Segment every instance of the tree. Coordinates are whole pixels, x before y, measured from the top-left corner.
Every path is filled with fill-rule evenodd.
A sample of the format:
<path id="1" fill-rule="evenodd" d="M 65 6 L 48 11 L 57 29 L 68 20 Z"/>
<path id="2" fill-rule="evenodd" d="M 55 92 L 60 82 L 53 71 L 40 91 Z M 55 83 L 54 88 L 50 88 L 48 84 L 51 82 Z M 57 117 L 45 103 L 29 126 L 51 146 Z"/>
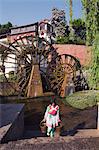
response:
<path id="1" fill-rule="evenodd" d="M 12 23 L 9 22 L 6 24 L 1 25 L 0 23 L 0 34 L 4 34 L 9 33 L 11 26 L 12 28 Z"/>
<path id="2" fill-rule="evenodd" d="M 92 62 L 90 68 L 90 75 L 91 75 L 89 80 L 90 84 L 90 87 L 94 89 L 98 89 L 99 91 L 99 32 L 96 33 L 98 34 L 96 34 L 93 46 L 92 53 Z"/>
<path id="3" fill-rule="evenodd" d="M 69 25 L 69 39 L 71 43 L 74 43 L 74 30 L 72 26 L 73 16 L 73 1 L 71 0 L 65 0 L 67 6 L 68 4 L 69 6 L 69 14 L 70 18 Z"/>
<path id="4" fill-rule="evenodd" d="M 70 41 L 74 41 L 74 30 L 72 26 L 72 23 L 73 19 L 72 21 L 73 16 L 73 12 L 72 7 L 73 9 L 73 4 L 72 0 L 69 0 L 69 15 L 70 15 L 69 28 L 70 32 L 69 37 Z"/>
<path id="5" fill-rule="evenodd" d="M 66 32 L 66 22 L 65 11 L 64 10 L 60 10 L 56 8 L 53 8 L 52 11 L 52 16 L 51 23 L 53 27 L 55 33 L 57 37 L 60 36 L 60 37 L 65 36 Z"/>
<path id="6" fill-rule="evenodd" d="M 85 22 L 81 20 L 83 19 L 80 18 L 78 19 L 74 19 L 72 22 L 72 27 L 74 31 L 74 36 L 73 34 L 74 38 L 74 39 L 71 40 L 71 38 L 70 35 L 71 37 L 69 30 L 69 26 L 66 31 L 66 36 L 60 36 L 62 37 L 58 36 L 57 39 L 57 43 L 60 44 L 85 44 L 86 40 L 86 31 Z"/>
<path id="7" fill-rule="evenodd" d="M 86 40 L 86 29 L 85 22 L 80 18 L 78 19 L 74 19 L 72 22 L 72 27 L 74 30 L 74 37 L 77 45 L 78 44 L 85 44 Z"/>
<path id="8" fill-rule="evenodd" d="M 92 57 L 91 66 L 89 68 L 90 73 L 89 82 L 90 88 L 95 89 L 99 89 L 99 18 L 98 20 L 99 16 L 99 11 L 98 13 L 99 7 L 99 1 L 97 0 L 82 0 L 83 8 L 84 6 L 85 15 L 86 31 L 86 45 L 92 45 Z"/>
<path id="9" fill-rule="evenodd" d="M 57 44 L 69 44 L 69 36 L 59 37 L 58 35 L 57 40 Z"/>
<path id="10" fill-rule="evenodd" d="M 70 12 L 70 25 L 72 28 L 72 21 L 73 11 L 72 10 L 73 4 L 72 0 L 69 0 L 70 9 L 69 14 Z"/>
<path id="11" fill-rule="evenodd" d="M 82 0 L 83 8 L 84 8 L 85 16 L 86 30 L 86 45 L 93 45 L 97 30 L 98 30 L 99 24 L 99 20 L 98 22 L 99 16 L 99 11 L 98 13 L 99 9 L 99 4 L 98 0 Z"/>

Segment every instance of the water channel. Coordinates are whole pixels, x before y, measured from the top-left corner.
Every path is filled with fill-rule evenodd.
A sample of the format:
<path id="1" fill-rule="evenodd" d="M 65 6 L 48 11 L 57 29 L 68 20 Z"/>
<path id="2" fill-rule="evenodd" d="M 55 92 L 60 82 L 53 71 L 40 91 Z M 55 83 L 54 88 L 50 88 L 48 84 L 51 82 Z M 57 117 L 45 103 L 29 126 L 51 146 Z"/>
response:
<path id="1" fill-rule="evenodd" d="M 56 97 L 58 105 L 59 105 L 60 109 L 60 117 L 62 121 L 63 127 L 61 133 L 62 136 L 69 134 L 73 135 L 79 129 L 94 129 L 96 128 L 97 110 L 96 106 L 92 107 L 82 110 L 74 108 L 68 105 L 65 105 L 60 97 Z M 13 98 L 9 97 L 11 98 L 5 97 L 7 98 L 2 98 L 2 101 L 5 103 L 25 103 L 25 117 L 24 121 L 25 125 L 25 130 L 35 131 L 39 131 L 40 133 L 40 121 L 43 119 L 45 111 L 47 106 L 50 102 L 51 98 L 51 96 L 42 96 L 42 97 L 27 99 L 22 98 L 20 99 L 16 97 Z"/>

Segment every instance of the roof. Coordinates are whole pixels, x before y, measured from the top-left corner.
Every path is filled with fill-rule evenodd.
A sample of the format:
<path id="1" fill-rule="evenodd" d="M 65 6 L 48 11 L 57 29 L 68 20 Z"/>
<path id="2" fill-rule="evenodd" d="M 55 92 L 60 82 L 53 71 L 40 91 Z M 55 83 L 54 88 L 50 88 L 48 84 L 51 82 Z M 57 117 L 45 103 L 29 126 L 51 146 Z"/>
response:
<path id="1" fill-rule="evenodd" d="M 9 29 L 15 29 L 20 28 L 27 27 L 35 25 L 39 24 L 38 23 L 37 21 L 36 23 L 30 24 L 19 26 L 12 27 Z"/>

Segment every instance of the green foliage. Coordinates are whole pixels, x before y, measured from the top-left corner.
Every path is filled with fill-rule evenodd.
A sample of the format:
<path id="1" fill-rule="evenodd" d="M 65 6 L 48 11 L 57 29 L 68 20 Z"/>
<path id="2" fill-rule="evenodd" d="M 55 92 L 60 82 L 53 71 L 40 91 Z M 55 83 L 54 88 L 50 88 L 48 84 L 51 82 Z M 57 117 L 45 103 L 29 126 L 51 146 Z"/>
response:
<path id="1" fill-rule="evenodd" d="M 72 23 L 73 28 L 75 32 L 75 39 L 78 38 L 77 42 L 78 41 L 83 41 L 84 45 L 85 44 L 86 36 L 86 31 L 85 22 L 80 18 L 78 19 L 74 19 Z"/>
<path id="2" fill-rule="evenodd" d="M 57 44 L 65 44 L 69 43 L 69 36 L 65 37 L 59 37 L 58 35 L 57 40 Z"/>
<path id="3" fill-rule="evenodd" d="M 99 91 L 93 91 L 95 90 L 89 91 L 91 90 L 87 91 L 77 92 L 71 95 L 66 97 L 67 98 L 64 98 L 63 102 L 67 104 L 67 103 L 73 107 L 76 108 L 80 109 L 84 109 L 88 107 L 91 107 L 97 104 L 98 101 L 99 103 Z"/>
<path id="4" fill-rule="evenodd" d="M 8 53 L 7 49 L 5 47 L 1 46 L 0 49 L 0 62 L 1 60 L 3 67 L 4 65 L 4 60 L 6 60 Z"/>
<path id="5" fill-rule="evenodd" d="M 89 71 L 90 75 L 88 81 L 89 79 L 89 85 L 91 89 L 99 89 L 99 11 L 98 13 L 99 9 L 99 1 L 97 0 L 82 0 L 83 7 L 84 7 L 86 22 L 86 45 L 92 45 L 92 57 L 91 66 L 89 67 Z"/>
<path id="6" fill-rule="evenodd" d="M 82 0 L 82 3 L 84 8 L 85 16 L 86 30 L 86 44 L 89 45 L 93 45 L 94 40 L 96 35 L 97 29 L 98 31 L 98 27 L 99 23 L 98 25 L 99 21 L 98 22 L 99 15 L 98 11 L 99 5 L 98 7 L 99 3 L 98 0 Z"/>
<path id="7" fill-rule="evenodd" d="M 72 25 L 73 28 L 71 33 L 67 27 L 66 34 L 66 36 L 60 36 L 62 37 L 58 36 L 57 39 L 56 43 L 61 44 L 85 44 L 86 38 L 86 32 L 85 23 L 86 22 L 82 21 L 82 19 L 78 18 L 80 19 L 74 19 L 72 23 L 73 27 Z"/>
<path id="8" fill-rule="evenodd" d="M 75 35 L 75 38 L 73 43 L 76 44 L 80 45 L 78 44 L 82 45 L 85 45 L 85 40 L 83 39 L 79 36 Z"/>
<path id="9" fill-rule="evenodd" d="M 68 36 L 63 37 L 59 37 L 58 35 L 56 43 L 59 44 L 77 44 L 84 45 L 85 43 L 85 41 L 79 37 L 77 36 L 75 36 L 73 40 Z"/>
<path id="10" fill-rule="evenodd" d="M 0 82 L 4 82 L 5 80 L 4 74 L 0 74 Z"/>
<path id="11" fill-rule="evenodd" d="M 9 76 L 8 81 L 12 81 L 10 82 L 16 81 L 17 76 L 16 76 L 14 71 L 10 71 L 9 74 Z"/>
<path id="12" fill-rule="evenodd" d="M 0 34 L 5 34 L 9 32 L 10 28 L 11 26 L 12 28 L 12 25 L 9 21 L 7 24 L 6 24 L 1 25 L 0 23 Z"/>
<path id="13" fill-rule="evenodd" d="M 92 60 L 91 65 L 89 69 L 90 72 L 89 83 L 91 89 L 99 89 L 99 32 L 97 32 L 96 36 L 92 50 Z"/>
<path id="14" fill-rule="evenodd" d="M 17 77 L 14 72 L 15 71 L 10 71 L 9 74 L 9 78 L 7 78 L 8 81 L 11 82 L 15 82 Z M 0 74 L 0 82 L 5 82 L 6 80 L 6 78 L 5 78 L 4 74 Z"/>
<path id="15" fill-rule="evenodd" d="M 74 19 L 72 22 L 73 27 L 76 28 L 80 28 L 83 27 L 81 28 L 85 27 L 85 22 L 80 18 L 78 19 Z"/>

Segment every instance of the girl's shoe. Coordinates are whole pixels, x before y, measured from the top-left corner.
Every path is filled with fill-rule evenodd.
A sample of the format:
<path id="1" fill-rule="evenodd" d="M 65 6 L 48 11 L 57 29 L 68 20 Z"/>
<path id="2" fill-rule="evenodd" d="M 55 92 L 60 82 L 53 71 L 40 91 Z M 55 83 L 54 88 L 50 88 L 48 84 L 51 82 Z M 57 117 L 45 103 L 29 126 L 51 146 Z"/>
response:
<path id="1" fill-rule="evenodd" d="M 47 136 L 50 136 L 49 132 L 47 132 Z"/>

